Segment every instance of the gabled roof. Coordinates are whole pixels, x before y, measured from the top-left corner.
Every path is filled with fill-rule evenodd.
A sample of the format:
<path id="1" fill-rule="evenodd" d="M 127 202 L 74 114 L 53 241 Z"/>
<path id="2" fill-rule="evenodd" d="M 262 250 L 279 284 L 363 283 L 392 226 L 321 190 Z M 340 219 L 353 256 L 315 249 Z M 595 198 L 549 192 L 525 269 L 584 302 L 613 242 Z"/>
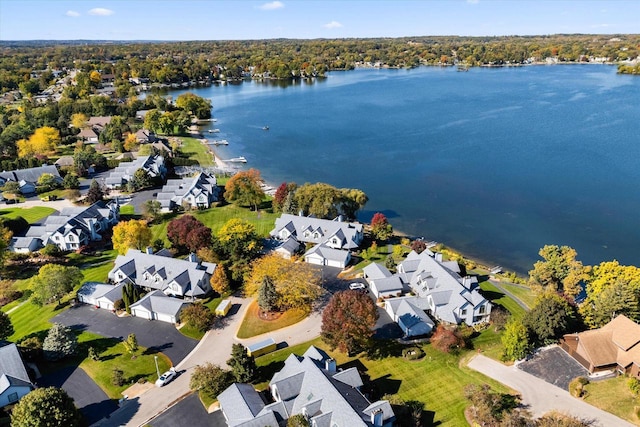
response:
<path id="1" fill-rule="evenodd" d="M 33 184 L 37 183 L 38 179 L 44 174 L 51 174 L 59 182 L 63 181 L 56 166 L 52 165 L 44 165 L 39 167 L 20 169 L 9 171 L 0 172 L 0 179 L 7 181 L 14 181 L 19 183 L 22 181 Z"/>
<path id="2" fill-rule="evenodd" d="M 22 386 L 33 387 L 24 365 L 17 347 L 14 343 L 9 343 L 5 341 L 0 341 L 0 393 L 2 393 L 11 386 Z"/>
<path id="3" fill-rule="evenodd" d="M 274 249 L 276 251 L 283 251 L 289 254 L 293 254 L 300 250 L 301 244 L 293 237 L 294 236 L 290 237 L 281 244 Z"/>
<path id="4" fill-rule="evenodd" d="M 97 282 L 85 282 L 77 292 L 78 296 L 96 299 L 101 297 L 117 288 L 121 289 L 123 285 L 116 285 L 114 288 L 114 285 Z M 121 296 L 121 290 L 120 293 Z"/>
<path id="5" fill-rule="evenodd" d="M 163 208 L 171 208 L 172 204 L 179 206 L 182 204 L 183 198 L 191 194 L 197 196 L 204 193 L 209 201 L 213 201 L 217 200 L 217 180 L 215 176 L 204 172 L 198 172 L 195 176 L 179 179 L 168 180 L 166 184 L 157 195 L 157 200 L 160 201 Z"/>
<path id="6" fill-rule="evenodd" d="M 331 248 L 322 244 L 315 246 L 306 252 L 304 256 L 316 255 L 324 259 L 339 262 L 346 264 L 350 255 L 348 251 L 344 250 Z"/>
<path id="7" fill-rule="evenodd" d="M 152 291 L 147 294 L 140 300 L 130 306 L 131 309 L 142 307 L 149 312 L 177 316 L 182 309 L 184 305 L 188 305 L 188 303 L 180 299 L 171 297 L 166 295 L 160 291 Z"/>
<path id="8" fill-rule="evenodd" d="M 295 235 L 298 241 L 310 243 L 323 243 L 328 241 L 331 237 L 336 236 L 343 241 L 342 249 L 354 249 L 359 246 L 361 235 L 363 228 L 362 224 L 350 222 L 344 222 L 339 219 L 331 220 L 287 214 L 283 214 L 275 221 L 275 228 L 270 232 L 270 236 L 277 237 L 281 230 L 285 229 L 291 234 Z M 316 231 L 320 235 L 316 238 L 313 236 Z M 307 231 L 311 234 L 305 237 L 305 231 Z"/>
<path id="9" fill-rule="evenodd" d="M 392 276 L 392 273 L 384 266 L 378 263 L 372 263 L 363 268 L 363 272 L 366 278 L 370 280 L 380 279 L 385 278 Z"/>
<path id="10" fill-rule="evenodd" d="M 251 420 L 258 415 L 260 411 L 265 407 L 264 403 L 254 388 L 248 384 L 234 383 L 218 395 L 218 400 L 222 409 L 229 418 L 235 421 L 247 421 Z"/>

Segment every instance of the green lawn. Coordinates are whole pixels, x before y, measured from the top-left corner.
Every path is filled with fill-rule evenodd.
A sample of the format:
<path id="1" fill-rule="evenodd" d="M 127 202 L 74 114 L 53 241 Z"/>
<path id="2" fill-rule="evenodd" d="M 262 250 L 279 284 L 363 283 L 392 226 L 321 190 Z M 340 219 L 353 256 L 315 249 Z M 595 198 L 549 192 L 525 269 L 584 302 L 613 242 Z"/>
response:
<path id="1" fill-rule="evenodd" d="M 501 281 L 500 284 L 504 289 L 508 291 L 530 308 L 534 308 L 536 301 L 536 296 L 530 288 L 512 284 L 510 283 Z"/>
<path id="2" fill-rule="evenodd" d="M 208 146 L 201 143 L 198 139 L 190 137 L 181 137 L 182 143 L 180 150 L 183 155 L 188 157 L 188 158 L 197 160 L 200 166 L 214 166 L 213 157 L 209 150 Z"/>
<path id="3" fill-rule="evenodd" d="M 41 206 L 34 206 L 36 207 L 26 208 L 14 207 L 0 210 L 0 216 L 12 219 L 21 216 L 30 224 L 37 222 L 43 218 L 55 212 L 53 208 Z"/>
<path id="4" fill-rule="evenodd" d="M 513 317 L 517 318 L 521 318 L 525 314 L 525 310 L 520 306 L 512 299 L 507 296 L 496 288 L 492 283 L 488 281 L 480 282 L 480 287 L 482 291 L 482 294 L 494 304 L 498 304 L 500 305 L 510 312 Z"/>
<path id="5" fill-rule="evenodd" d="M 50 319 L 62 311 L 66 307 L 65 303 L 60 306 L 56 304 L 49 304 L 42 307 L 37 306 L 31 302 L 26 302 L 11 313 L 9 315 L 14 328 L 14 334 L 9 337 L 9 341 L 16 342 L 25 337 L 31 335 L 43 333 L 51 327 Z"/>
<path id="6" fill-rule="evenodd" d="M 626 383 L 629 378 L 625 376 L 618 376 L 618 377 L 601 381 L 593 382 L 585 386 L 587 393 L 585 400 L 586 402 L 638 425 L 640 419 L 634 414 L 634 410 L 640 407 L 640 402 L 638 398 L 633 396 Z"/>
<path id="7" fill-rule="evenodd" d="M 120 215 L 135 215 L 135 208 L 133 205 L 125 204 L 127 205 L 122 205 L 120 208 Z"/>
<path id="8" fill-rule="evenodd" d="M 249 338 L 286 327 L 301 321 L 309 315 L 307 311 L 300 309 L 294 309 L 286 311 L 277 319 L 270 321 L 263 321 L 257 316 L 259 309 L 256 301 L 253 301 L 248 308 L 237 334 L 238 338 L 243 339 Z"/>
<path id="9" fill-rule="evenodd" d="M 461 365 L 461 360 L 468 355 L 469 351 L 459 355 L 450 355 L 439 352 L 428 345 L 423 346 L 427 356 L 420 361 L 410 361 L 396 355 L 401 350 L 393 343 L 390 349 L 394 354 L 381 360 L 369 360 L 363 357 L 348 358 L 344 353 L 328 352 L 344 368 L 355 366 L 374 383 L 375 399 L 387 393 L 396 394 L 405 401 L 416 400 L 425 403 L 425 425 L 456 426 L 466 425 L 464 410 L 468 404 L 463 393 L 464 386 L 473 383 L 478 384 L 487 383 L 496 391 L 506 393 L 510 391 L 504 386 L 484 376 Z M 262 379 L 267 379 L 276 371 L 281 369 L 283 361 L 292 353 L 301 355 L 311 345 L 328 350 L 319 338 L 307 343 L 291 347 L 257 358 L 257 363 L 261 368 Z M 258 385 L 266 387 L 266 382 Z"/>

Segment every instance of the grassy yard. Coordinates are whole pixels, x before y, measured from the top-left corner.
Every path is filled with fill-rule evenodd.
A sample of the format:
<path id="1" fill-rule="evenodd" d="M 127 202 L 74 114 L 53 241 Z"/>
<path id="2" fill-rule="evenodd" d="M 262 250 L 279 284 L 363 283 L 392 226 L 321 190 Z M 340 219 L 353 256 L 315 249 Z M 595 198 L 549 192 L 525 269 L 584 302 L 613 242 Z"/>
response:
<path id="1" fill-rule="evenodd" d="M 629 377 L 624 376 L 620 376 L 615 378 L 589 383 L 585 388 L 588 394 L 585 399 L 586 402 L 638 425 L 640 420 L 634 413 L 637 408 L 640 408 L 640 400 L 632 395 L 626 383 Z"/>
<path id="2" fill-rule="evenodd" d="M 482 291 L 482 294 L 494 304 L 498 304 L 500 305 L 510 312 L 513 317 L 517 318 L 521 318 L 525 314 L 525 310 L 520 306 L 512 299 L 507 296 L 500 291 L 492 283 L 488 281 L 480 282 L 480 287 Z"/>
<path id="3" fill-rule="evenodd" d="M 214 163 L 212 154 L 209 152 L 209 148 L 200 142 L 198 139 L 189 137 L 181 137 L 182 145 L 180 150 L 182 154 L 188 157 L 188 158 L 197 160 L 200 166 L 213 166 Z"/>
<path id="4" fill-rule="evenodd" d="M 12 219 L 21 216 L 30 224 L 36 223 L 43 218 L 55 212 L 53 208 L 41 206 L 34 206 L 36 207 L 26 208 L 14 207 L 0 210 L 0 216 Z"/>
<path id="5" fill-rule="evenodd" d="M 120 208 L 120 215 L 135 215 L 135 208 L 133 205 L 125 204 L 127 205 L 122 205 Z"/>
<path id="6" fill-rule="evenodd" d="M 465 385 L 487 383 L 496 391 L 505 393 L 510 391 L 500 384 L 484 376 L 461 365 L 461 360 L 471 352 L 467 351 L 459 355 L 445 354 L 433 349 L 430 345 L 424 345 L 426 357 L 418 361 L 409 361 L 400 356 L 401 348 L 396 344 L 380 343 L 384 350 L 390 352 L 390 356 L 380 360 L 370 360 L 364 357 L 348 358 L 344 353 L 328 352 L 344 368 L 356 366 L 363 375 L 365 382 L 367 377 L 371 380 L 375 399 L 387 393 L 397 395 L 406 401 L 417 400 L 424 403 L 426 412 L 424 425 L 455 426 L 466 425 L 464 410 L 468 403 L 464 396 L 463 391 Z M 302 354 L 311 345 L 328 350 L 319 338 L 307 343 L 280 350 L 258 358 L 257 363 L 261 368 L 261 375 L 265 380 L 282 367 L 282 363 L 291 353 Z M 266 382 L 259 385 L 265 388 Z"/>
<path id="7" fill-rule="evenodd" d="M 522 285 L 515 285 L 508 282 L 500 282 L 500 286 L 511 293 L 517 298 L 530 308 L 534 308 L 536 301 L 536 296 L 530 288 L 526 287 L 522 287 Z"/>
<path id="8" fill-rule="evenodd" d="M 261 320 L 258 316 L 259 308 L 257 302 L 253 301 L 247 310 L 246 314 L 238 331 L 237 336 L 241 339 L 250 338 L 258 335 L 276 330 L 292 325 L 301 321 L 309 315 L 307 311 L 300 309 L 294 309 L 286 311 L 277 319 L 270 321 Z"/>

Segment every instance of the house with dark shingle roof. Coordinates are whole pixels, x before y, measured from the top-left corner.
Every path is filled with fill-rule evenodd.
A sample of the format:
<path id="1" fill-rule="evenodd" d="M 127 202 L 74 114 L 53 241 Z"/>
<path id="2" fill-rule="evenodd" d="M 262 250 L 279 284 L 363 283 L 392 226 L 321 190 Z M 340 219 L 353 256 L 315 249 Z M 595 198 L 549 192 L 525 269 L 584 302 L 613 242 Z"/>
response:
<path id="1" fill-rule="evenodd" d="M 167 171 L 163 156 L 158 155 L 140 157 L 131 162 L 120 163 L 109 175 L 105 180 L 105 184 L 107 188 L 112 189 L 119 188 L 125 185 L 131 180 L 138 169 L 142 169 L 147 172 L 151 178 L 159 177 L 164 180 Z"/>
<path id="2" fill-rule="evenodd" d="M 606 371 L 616 371 L 636 378 L 640 377 L 640 325 L 623 315 L 619 315 L 601 328 L 572 334 L 564 335 L 560 346 L 582 365 L 591 373 Z"/>
<path id="3" fill-rule="evenodd" d="M 180 179 L 168 180 L 166 184 L 157 195 L 157 199 L 160 203 L 163 212 L 170 212 L 182 207 L 186 204 L 193 209 L 209 208 L 213 202 L 218 201 L 219 190 L 215 176 L 204 172 L 198 172 L 194 176 Z"/>
<path id="4" fill-rule="evenodd" d="M 51 174 L 58 183 L 62 183 L 62 178 L 59 173 L 57 167 L 53 165 L 44 165 L 38 167 L 0 172 L 0 186 L 4 186 L 9 181 L 13 181 L 19 183 L 21 194 L 33 194 L 36 190 L 38 179 L 45 174 Z"/>
<path id="5" fill-rule="evenodd" d="M 228 426 L 233 427 L 256 427 L 285 425 L 287 419 L 294 415 L 303 415 L 312 427 L 383 427 L 391 426 L 395 420 L 395 415 L 388 401 L 379 401 L 372 403 L 361 393 L 360 387 L 364 384 L 356 367 L 337 371 L 335 361 L 312 345 L 302 356 L 291 354 L 286 360 L 283 369 L 275 374 L 269 384 L 272 402 L 265 402 L 251 385 L 243 384 L 233 384 L 217 397 Z"/>
<path id="6" fill-rule="evenodd" d="M 35 388 L 30 379 L 16 345 L 5 341 L 0 341 L 0 408 L 18 402 L 18 400 Z"/>
<path id="7" fill-rule="evenodd" d="M 216 264 L 200 261 L 193 253 L 185 260 L 172 258 L 159 253 L 144 252 L 134 249 L 129 249 L 125 255 L 119 255 L 114 262 L 114 266 L 108 274 L 109 280 L 114 283 L 132 283 L 149 291 L 158 290 L 170 295 L 191 299 L 205 297 L 211 290 L 210 279 L 216 268 Z"/>

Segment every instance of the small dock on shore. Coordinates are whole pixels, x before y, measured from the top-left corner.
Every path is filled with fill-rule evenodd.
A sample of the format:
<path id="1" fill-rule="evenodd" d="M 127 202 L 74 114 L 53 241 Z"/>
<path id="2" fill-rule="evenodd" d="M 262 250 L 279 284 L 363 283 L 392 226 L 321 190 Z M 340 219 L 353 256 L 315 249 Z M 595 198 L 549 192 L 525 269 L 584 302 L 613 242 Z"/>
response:
<path id="1" fill-rule="evenodd" d="M 218 146 L 219 145 L 227 145 L 229 144 L 228 140 L 224 139 L 220 140 L 208 141 L 207 144 L 212 145 Z"/>

